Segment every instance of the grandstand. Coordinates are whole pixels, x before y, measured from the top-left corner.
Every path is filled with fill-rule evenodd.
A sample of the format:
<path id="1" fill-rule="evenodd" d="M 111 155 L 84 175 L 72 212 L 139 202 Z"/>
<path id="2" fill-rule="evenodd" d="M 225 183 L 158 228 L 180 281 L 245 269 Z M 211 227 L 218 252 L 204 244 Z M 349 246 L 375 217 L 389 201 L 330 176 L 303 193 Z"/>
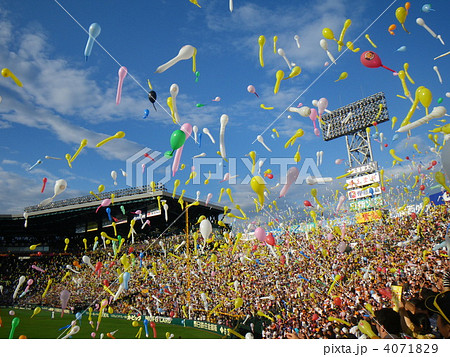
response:
<path id="1" fill-rule="evenodd" d="M 184 233 L 186 226 L 186 218 L 179 201 L 179 195 L 172 196 L 163 185 L 157 185 L 154 190 L 148 186 L 128 188 L 114 191 L 85 196 L 56 201 L 44 206 L 37 205 L 24 208 L 25 215 L 0 215 L 0 253 L 30 253 L 29 246 L 33 244 L 41 243 L 33 253 L 49 253 L 62 250 L 65 238 L 69 238 L 72 249 L 76 248 L 84 249 L 83 238 L 86 238 L 91 246 L 96 235 L 101 243 L 100 233 L 104 232 L 110 236 L 120 235 L 125 238 L 129 235 L 131 221 L 135 220 L 134 228 L 135 232 L 134 237 L 139 241 L 152 239 L 160 236 L 165 237 Z M 190 207 L 188 211 L 189 230 L 195 224 L 200 216 L 204 215 L 214 224 L 223 211 L 223 207 L 199 201 L 199 205 Z M 113 198 L 113 203 L 107 207 L 101 207 L 102 200 Z M 188 204 L 196 201 L 191 198 L 183 197 L 184 202 Z M 168 206 L 167 217 L 163 206 L 164 200 Z M 144 224 L 149 219 L 150 224 Z M 109 215 L 106 208 L 110 209 Z"/>

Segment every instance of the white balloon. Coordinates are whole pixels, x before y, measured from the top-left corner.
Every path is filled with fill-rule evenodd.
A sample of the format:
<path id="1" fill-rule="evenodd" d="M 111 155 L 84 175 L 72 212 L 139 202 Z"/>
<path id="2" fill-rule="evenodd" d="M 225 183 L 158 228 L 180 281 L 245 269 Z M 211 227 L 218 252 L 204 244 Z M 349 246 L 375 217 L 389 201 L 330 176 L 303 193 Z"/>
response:
<path id="1" fill-rule="evenodd" d="M 205 219 L 201 221 L 200 226 L 200 232 L 203 238 L 203 239 L 207 240 L 212 232 L 212 227 L 211 222 L 207 219 Z"/>

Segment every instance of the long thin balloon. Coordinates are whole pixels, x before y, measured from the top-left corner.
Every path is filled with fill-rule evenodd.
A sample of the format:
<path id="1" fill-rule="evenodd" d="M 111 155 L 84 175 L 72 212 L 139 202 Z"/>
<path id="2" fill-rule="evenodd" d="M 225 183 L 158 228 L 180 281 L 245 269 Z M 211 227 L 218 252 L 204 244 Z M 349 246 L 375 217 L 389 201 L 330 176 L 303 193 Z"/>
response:
<path id="1" fill-rule="evenodd" d="M 220 130 L 220 139 L 219 137 L 220 143 L 220 154 L 223 159 L 226 159 L 225 141 L 224 138 L 225 132 L 225 128 L 229 120 L 229 119 L 228 115 L 224 114 L 220 117 L 220 125 L 221 123 Z"/>
<path id="2" fill-rule="evenodd" d="M 438 106 L 440 107 L 435 107 L 429 115 L 424 116 L 424 117 L 413 122 L 403 126 L 398 129 L 397 132 L 406 132 L 427 123 L 432 119 L 439 118 L 443 117 L 446 113 L 446 108 L 442 106 Z"/>
<path id="3" fill-rule="evenodd" d="M 23 85 L 21 81 L 7 68 L 3 68 L 1 72 L 2 76 L 5 77 L 10 77 L 19 87 L 23 87 Z"/>
<path id="4" fill-rule="evenodd" d="M 116 105 L 120 104 L 122 91 L 123 81 L 128 72 L 126 67 L 123 66 L 119 68 L 118 74 L 119 78 L 117 90 L 116 99 Z"/>
<path id="5" fill-rule="evenodd" d="M 157 68 L 155 72 L 157 73 L 161 73 L 165 71 L 180 61 L 190 59 L 192 56 L 193 60 L 193 72 L 195 72 L 195 58 L 197 50 L 196 48 L 190 45 L 184 45 L 179 51 L 178 55 L 173 58 L 167 62 Z"/>
<path id="6" fill-rule="evenodd" d="M 92 23 L 89 28 L 89 37 L 87 42 L 86 45 L 84 53 L 85 57 L 85 61 L 87 61 L 89 56 L 91 55 L 92 48 L 95 41 L 95 38 L 99 36 L 101 29 L 100 25 L 96 23 Z"/>
<path id="7" fill-rule="evenodd" d="M 117 131 L 116 134 L 103 140 L 96 144 L 97 149 L 99 147 L 100 147 L 110 141 L 114 139 L 119 139 L 125 137 L 125 133 L 122 131 Z"/>

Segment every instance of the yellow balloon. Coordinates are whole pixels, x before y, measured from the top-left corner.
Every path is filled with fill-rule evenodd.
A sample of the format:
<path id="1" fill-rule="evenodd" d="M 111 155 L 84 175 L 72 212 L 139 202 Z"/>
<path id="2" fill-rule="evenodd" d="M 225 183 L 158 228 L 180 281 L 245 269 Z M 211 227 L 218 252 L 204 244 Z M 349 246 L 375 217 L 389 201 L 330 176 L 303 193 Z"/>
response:
<path id="1" fill-rule="evenodd" d="M 104 191 L 105 187 L 102 183 L 101 185 L 98 186 L 98 192 L 100 193 Z"/>
<path id="2" fill-rule="evenodd" d="M 40 307 L 36 307 L 34 310 L 34 311 L 31 317 L 29 318 L 33 318 L 33 317 L 41 312 L 41 308 Z"/>
<path id="3" fill-rule="evenodd" d="M 138 327 L 139 325 L 140 324 L 136 321 L 133 321 L 132 324 L 133 327 Z"/>
<path id="4" fill-rule="evenodd" d="M 426 115 L 429 115 L 429 111 L 428 109 L 431 104 L 432 100 L 432 95 L 431 91 L 427 88 L 426 87 L 422 87 L 419 91 L 418 94 L 420 103 L 425 107 L 426 111 Z"/>
<path id="5" fill-rule="evenodd" d="M 108 308 L 108 313 L 111 314 L 112 314 L 114 310 L 113 309 L 110 305 Z"/>
<path id="6" fill-rule="evenodd" d="M 422 216 L 423 212 L 424 211 L 426 206 L 430 203 L 430 201 L 429 197 L 424 197 L 423 202 L 422 208 L 419 214 L 419 216 Z"/>
<path id="7" fill-rule="evenodd" d="M 175 197 L 177 188 L 180 184 L 180 180 L 178 179 L 174 181 L 174 187 L 172 197 L 173 198 Z"/>
<path id="8" fill-rule="evenodd" d="M 348 73 L 346 72 L 342 72 L 337 80 L 335 80 L 335 82 L 346 79 L 348 77 Z"/>
<path id="9" fill-rule="evenodd" d="M 284 71 L 280 70 L 279 69 L 276 73 L 276 82 L 274 88 L 274 94 L 277 94 L 279 90 L 281 80 L 284 78 Z"/>
<path id="10" fill-rule="evenodd" d="M 443 173 L 438 171 L 438 172 L 435 173 L 435 180 L 449 192 L 450 192 L 450 188 L 447 186 L 444 174 Z"/>
<path id="11" fill-rule="evenodd" d="M 400 24 L 404 24 L 405 20 L 406 20 L 407 12 L 405 8 L 404 7 L 400 7 L 396 9 L 395 15 Z"/>
<path id="12" fill-rule="evenodd" d="M 358 328 L 360 331 L 361 332 L 366 335 L 370 338 L 372 338 L 376 336 L 372 329 L 370 325 L 367 321 L 363 320 L 361 320 L 358 324 Z"/>
<path id="13" fill-rule="evenodd" d="M 258 37 L 259 51 L 259 58 L 261 67 L 264 67 L 263 50 L 263 48 L 265 44 L 266 40 L 264 36 L 262 35 Z"/>
<path id="14" fill-rule="evenodd" d="M 243 299 L 241 298 L 237 298 L 235 301 L 235 307 L 233 308 L 238 309 L 241 307 L 242 307 L 243 303 Z"/>
<path id="15" fill-rule="evenodd" d="M 324 28 L 323 27 L 322 34 L 326 39 L 338 41 L 335 38 L 333 31 L 329 28 Z"/>
<path id="16" fill-rule="evenodd" d="M 250 184 L 252 189 L 258 196 L 258 200 L 261 206 L 264 204 L 265 196 L 264 198 L 265 183 L 262 177 L 260 176 L 254 176 L 251 180 Z"/>

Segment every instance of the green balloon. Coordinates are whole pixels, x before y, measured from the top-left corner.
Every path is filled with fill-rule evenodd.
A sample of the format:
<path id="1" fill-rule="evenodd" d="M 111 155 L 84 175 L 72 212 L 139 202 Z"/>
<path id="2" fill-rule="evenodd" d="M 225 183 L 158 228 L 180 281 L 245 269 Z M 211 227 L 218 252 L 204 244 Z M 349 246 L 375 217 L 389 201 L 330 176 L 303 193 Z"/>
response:
<path id="1" fill-rule="evenodd" d="M 173 151 L 179 149 L 184 143 L 186 139 L 186 134 L 181 130 L 175 130 L 172 134 L 170 140 L 170 144 L 172 148 Z"/>
<path id="2" fill-rule="evenodd" d="M 17 317 L 16 317 L 12 320 L 11 324 L 11 328 L 9 336 L 9 339 L 13 339 L 14 333 L 16 328 L 19 324 L 20 323 L 20 319 Z"/>
<path id="3" fill-rule="evenodd" d="M 439 104 L 443 102 L 443 98 L 440 97 L 440 99 L 439 97 L 437 103 Z"/>

